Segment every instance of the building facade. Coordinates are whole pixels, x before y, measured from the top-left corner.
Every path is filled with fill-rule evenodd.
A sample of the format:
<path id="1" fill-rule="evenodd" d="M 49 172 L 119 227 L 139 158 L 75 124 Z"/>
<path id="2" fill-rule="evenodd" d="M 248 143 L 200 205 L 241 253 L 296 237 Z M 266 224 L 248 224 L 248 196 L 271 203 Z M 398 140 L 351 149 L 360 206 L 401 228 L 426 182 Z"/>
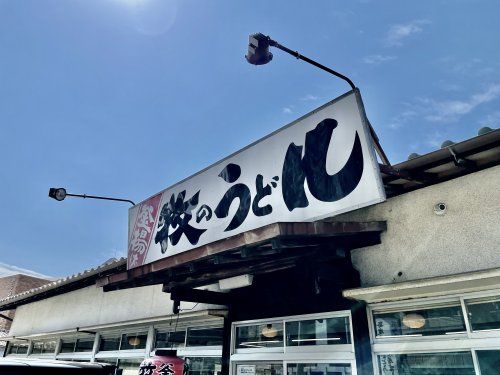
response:
<path id="1" fill-rule="evenodd" d="M 228 251 L 216 253 L 218 244 L 211 244 L 212 255 L 198 259 L 177 270 L 159 270 L 133 280 L 127 278 L 126 259 L 120 260 L 0 301 L 0 310 L 16 309 L 16 315 L 9 333 L 7 355 L 108 362 L 116 363 L 127 372 L 136 373 L 140 361 L 158 349 L 173 348 L 190 363 L 190 370 L 197 374 L 265 375 L 374 374 L 497 374 L 500 367 L 500 233 L 498 220 L 500 207 L 500 131 L 496 130 L 390 167 L 380 166 L 387 197 L 384 202 L 311 223 L 296 225 L 273 225 L 223 242 Z"/>
<path id="2" fill-rule="evenodd" d="M 35 277 L 22 274 L 17 274 L 0 278 L 0 299 L 1 299 L 16 295 L 22 292 L 41 286 L 50 282 L 50 280 Z M 11 326 L 11 323 L 15 314 L 15 310 L 9 310 L 5 311 L 2 311 L 0 318 L 0 353 L 3 353 L 5 348 L 5 341 L 2 341 L 2 338 L 7 336 Z"/>

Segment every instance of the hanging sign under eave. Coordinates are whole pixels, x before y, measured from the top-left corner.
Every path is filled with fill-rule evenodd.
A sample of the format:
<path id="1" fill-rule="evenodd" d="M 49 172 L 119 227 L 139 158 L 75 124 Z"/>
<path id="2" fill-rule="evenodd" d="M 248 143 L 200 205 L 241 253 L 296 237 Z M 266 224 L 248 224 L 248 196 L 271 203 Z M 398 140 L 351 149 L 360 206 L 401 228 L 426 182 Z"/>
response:
<path id="1" fill-rule="evenodd" d="M 133 268 L 244 232 L 277 222 L 313 221 L 384 201 L 385 195 L 371 137 L 359 90 L 353 90 L 339 97 L 264 138 L 142 202 L 129 210 L 128 270 Z"/>

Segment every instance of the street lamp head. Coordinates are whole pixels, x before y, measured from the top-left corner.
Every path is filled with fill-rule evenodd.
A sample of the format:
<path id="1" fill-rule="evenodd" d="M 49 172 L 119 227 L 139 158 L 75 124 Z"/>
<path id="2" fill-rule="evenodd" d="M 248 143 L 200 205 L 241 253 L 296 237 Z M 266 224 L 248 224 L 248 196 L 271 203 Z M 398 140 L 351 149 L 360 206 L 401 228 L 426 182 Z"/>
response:
<path id="1" fill-rule="evenodd" d="M 266 36 L 261 33 L 256 33 L 249 36 L 248 52 L 246 56 L 246 60 L 251 64 L 256 65 L 261 65 L 266 64 L 272 60 L 273 54 L 269 50 L 270 42 L 269 44 L 270 38 Z"/>
<path id="2" fill-rule="evenodd" d="M 49 191 L 49 197 L 50 197 L 56 200 L 60 201 L 64 200 L 67 194 L 65 189 L 63 188 L 50 188 Z"/>

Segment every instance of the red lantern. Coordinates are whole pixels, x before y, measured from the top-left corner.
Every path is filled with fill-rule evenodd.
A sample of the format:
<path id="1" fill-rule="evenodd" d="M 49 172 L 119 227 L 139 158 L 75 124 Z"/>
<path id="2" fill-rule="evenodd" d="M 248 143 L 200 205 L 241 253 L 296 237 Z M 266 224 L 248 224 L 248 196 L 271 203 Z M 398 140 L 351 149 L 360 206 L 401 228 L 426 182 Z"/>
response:
<path id="1" fill-rule="evenodd" d="M 146 359 L 141 363 L 138 375 L 186 375 L 187 369 L 185 366 L 185 361 L 181 358 L 177 357 L 175 350 L 158 350 L 155 352 L 155 356 Z"/>

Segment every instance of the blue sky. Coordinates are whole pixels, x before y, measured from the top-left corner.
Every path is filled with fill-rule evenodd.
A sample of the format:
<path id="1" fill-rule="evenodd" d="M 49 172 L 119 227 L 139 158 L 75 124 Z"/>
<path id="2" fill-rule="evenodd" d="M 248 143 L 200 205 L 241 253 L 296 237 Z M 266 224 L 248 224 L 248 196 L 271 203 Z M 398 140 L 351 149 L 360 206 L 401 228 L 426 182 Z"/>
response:
<path id="1" fill-rule="evenodd" d="M 128 204 L 72 199 L 59 203 L 46 197 L 50 186 L 65 186 L 69 192 L 123 197 L 139 201 L 216 161 L 349 90 L 344 82 L 275 50 L 273 63 L 258 67 L 247 64 L 244 58 L 249 33 L 260 31 L 286 45 L 351 77 L 361 90 L 368 115 L 392 163 L 404 160 L 410 152 L 426 153 L 439 147 L 444 139 L 461 140 L 475 136 L 482 125 L 497 127 L 500 120 L 500 51 L 499 2 L 475 0 L 433 1 L 292 1 L 58 0 L 0 0 L 0 192 L 2 199 L 0 214 L 0 273 L 11 265 L 53 276 L 72 274 L 101 263 L 109 258 L 126 254 Z"/>

